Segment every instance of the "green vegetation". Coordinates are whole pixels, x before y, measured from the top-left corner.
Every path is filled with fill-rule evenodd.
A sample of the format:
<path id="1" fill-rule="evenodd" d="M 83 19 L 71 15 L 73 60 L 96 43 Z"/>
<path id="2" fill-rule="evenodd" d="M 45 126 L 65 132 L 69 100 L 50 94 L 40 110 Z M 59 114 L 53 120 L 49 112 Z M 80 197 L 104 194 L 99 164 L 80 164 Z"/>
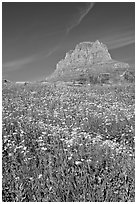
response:
<path id="1" fill-rule="evenodd" d="M 134 143 L 135 129 L 135 101 L 134 84 L 112 85 L 86 87 L 65 86 L 65 85 L 57 87 L 52 85 L 36 84 L 20 85 L 20 86 L 12 84 L 3 85 L 3 126 L 2 130 L 3 148 L 3 166 L 2 193 L 3 201 L 30 202 L 43 202 L 41 201 L 58 202 L 131 202 L 135 202 L 135 147 Z"/>

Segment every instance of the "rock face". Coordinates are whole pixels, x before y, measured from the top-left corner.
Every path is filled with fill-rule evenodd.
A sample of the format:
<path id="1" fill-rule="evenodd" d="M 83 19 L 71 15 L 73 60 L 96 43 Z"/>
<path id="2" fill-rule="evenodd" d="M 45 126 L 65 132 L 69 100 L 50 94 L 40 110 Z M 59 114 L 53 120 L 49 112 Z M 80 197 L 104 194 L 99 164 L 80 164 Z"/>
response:
<path id="1" fill-rule="evenodd" d="M 112 68 L 115 70 L 120 68 L 122 70 L 124 67 L 124 71 L 130 66 L 126 63 L 123 63 L 112 60 L 111 56 L 108 51 L 107 46 L 102 43 L 97 40 L 98 41 L 92 42 L 83 42 L 76 45 L 75 49 L 68 52 L 66 54 L 65 58 L 60 61 L 57 63 L 55 72 L 51 75 L 50 79 L 57 80 L 70 80 L 77 79 L 83 74 L 86 78 L 90 75 L 98 75 L 101 73 L 110 73 L 111 70 L 112 72 Z"/>
<path id="2" fill-rule="evenodd" d="M 106 46 L 101 43 L 97 40 L 97 41 L 93 43 L 91 42 L 84 42 L 77 45 L 74 50 L 72 50 L 67 53 L 66 54 L 65 59 L 61 60 L 57 65 L 57 69 L 64 68 L 62 67 L 69 66 L 82 66 L 95 64 L 101 62 L 105 62 L 109 60 L 111 60 L 111 58 L 110 54 L 109 54 Z"/>
<path id="3" fill-rule="evenodd" d="M 121 75 L 121 79 L 124 80 L 128 81 L 129 82 L 134 82 L 135 80 L 135 73 L 132 71 L 127 70 Z"/>

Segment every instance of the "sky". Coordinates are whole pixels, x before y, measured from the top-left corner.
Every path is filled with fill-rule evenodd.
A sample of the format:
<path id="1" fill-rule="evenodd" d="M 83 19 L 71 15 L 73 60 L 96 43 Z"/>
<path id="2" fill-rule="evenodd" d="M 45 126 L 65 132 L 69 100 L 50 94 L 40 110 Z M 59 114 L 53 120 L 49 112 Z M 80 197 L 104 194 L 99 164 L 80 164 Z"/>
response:
<path id="1" fill-rule="evenodd" d="M 44 79 L 49 75 L 53 73 L 56 68 L 56 64 L 61 60 L 70 49 L 74 49 L 77 44 L 84 41 L 89 41 L 94 42 L 96 39 L 105 44 L 106 44 L 113 59 L 135 65 L 135 3 L 131 2 L 99 2 L 95 3 L 71 2 L 19 2 L 3 2 L 2 6 L 2 77 L 12 81 L 32 81 Z"/>

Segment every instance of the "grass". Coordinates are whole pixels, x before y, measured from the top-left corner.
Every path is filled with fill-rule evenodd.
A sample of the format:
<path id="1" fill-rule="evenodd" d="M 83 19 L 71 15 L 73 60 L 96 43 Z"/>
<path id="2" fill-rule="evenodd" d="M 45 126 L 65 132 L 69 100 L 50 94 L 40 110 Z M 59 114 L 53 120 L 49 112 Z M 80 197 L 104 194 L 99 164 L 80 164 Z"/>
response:
<path id="1" fill-rule="evenodd" d="M 3 85 L 3 132 L 2 136 L 3 142 L 3 155 L 2 159 L 3 165 L 2 193 L 3 201 L 30 202 L 89 202 L 135 202 L 135 147 L 134 143 L 135 129 L 135 101 L 134 84 L 115 85 L 86 87 L 54 86 L 53 85 L 31 84 L 24 86 L 10 84 L 8 85 Z"/>

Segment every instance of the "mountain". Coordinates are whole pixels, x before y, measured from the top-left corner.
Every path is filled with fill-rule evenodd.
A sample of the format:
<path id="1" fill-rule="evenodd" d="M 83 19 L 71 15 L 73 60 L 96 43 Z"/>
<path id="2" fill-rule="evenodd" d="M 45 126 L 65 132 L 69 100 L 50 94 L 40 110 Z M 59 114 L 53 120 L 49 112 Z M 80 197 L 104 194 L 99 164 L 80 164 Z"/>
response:
<path id="1" fill-rule="evenodd" d="M 129 68 L 129 64 L 117 61 L 112 59 L 106 45 L 102 43 L 97 40 L 98 41 L 92 42 L 82 42 L 77 45 L 76 46 L 74 50 L 69 50 L 71 51 L 67 52 L 65 58 L 61 60 L 57 63 L 56 68 L 53 74 L 45 80 L 52 81 L 68 81 L 77 80 L 82 77 L 80 76 L 87 78 L 90 76 L 98 76 L 101 74 L 109 73 L 111 78 L 116 78 Z"/>

